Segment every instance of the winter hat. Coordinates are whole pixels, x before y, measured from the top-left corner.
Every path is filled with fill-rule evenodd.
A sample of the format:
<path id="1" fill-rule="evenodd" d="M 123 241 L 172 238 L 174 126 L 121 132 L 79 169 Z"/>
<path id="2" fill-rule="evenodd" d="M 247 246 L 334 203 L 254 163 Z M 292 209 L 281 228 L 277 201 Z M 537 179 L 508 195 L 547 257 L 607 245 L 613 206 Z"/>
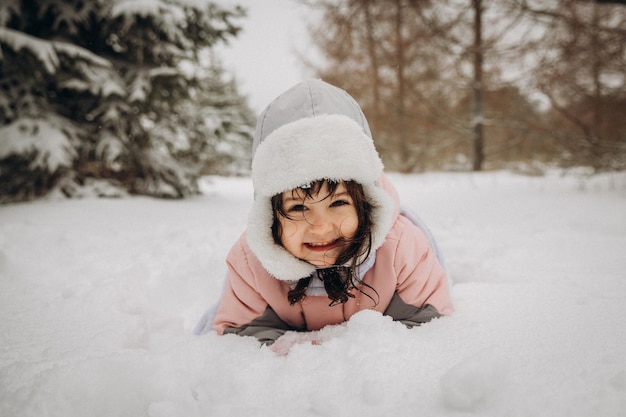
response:
<path id="1" fill-rule="evenodd" d="M 392 225 L 395 212 L 395 202 L 377 183 L 383 172 L 383 164 L 374 146 L 367 120 L 356 102 L 347 92 L 320 80 L 307 80 L 296 85 L 278 97 L 262 112 L 256 128 L 253 147 L 252 176 L 255 198 L 247 226 L 247 243 L 269 274 L 280 280 L 295 281 L 308 276 L 316 270 L 315 266 L 295 257 L 274 241 L 271 230 L 273 215 L 271 200 L 272 196 L 323 179 L 338 181 L 351 180 L 361 184 L 367 197 L 373 204 L 372 254 L 381 246 Z"/>

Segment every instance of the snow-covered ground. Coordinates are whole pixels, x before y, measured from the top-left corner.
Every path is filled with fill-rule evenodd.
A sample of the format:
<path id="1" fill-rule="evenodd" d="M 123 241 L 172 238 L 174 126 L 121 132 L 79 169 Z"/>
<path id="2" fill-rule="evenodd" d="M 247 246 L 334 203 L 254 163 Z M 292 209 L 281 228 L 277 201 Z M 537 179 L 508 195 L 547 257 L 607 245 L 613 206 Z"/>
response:
<path id="1" fill-rule="evenodd" d="M 453 277 L 456 314 L 410 330 L 374 312 L 362 312 L 343 325 L 322 329 L 320 346 L 304 342 L 293 347 L 287 356 L 278 356 L 247 337 L 192 336 L 191 330 L 205 309 L 218 300 L 225 268 L 224 256 L 243 228 L 253 192 L 247 178 L 212 178 L 201 197 L 184 201 L 162 201 L 145 198 L 54 200 L 0 207 L 0 416 L 34 416 L 91 417 L 298 416 L 624 416 L 626 404 L 626 173 L 589 176 L 574 172 L 527 178 L 504 171 L 478 174 L 437 173 L 407 176 L 391 175 L 405 203 L 421 214 L 438 238 Z"/>

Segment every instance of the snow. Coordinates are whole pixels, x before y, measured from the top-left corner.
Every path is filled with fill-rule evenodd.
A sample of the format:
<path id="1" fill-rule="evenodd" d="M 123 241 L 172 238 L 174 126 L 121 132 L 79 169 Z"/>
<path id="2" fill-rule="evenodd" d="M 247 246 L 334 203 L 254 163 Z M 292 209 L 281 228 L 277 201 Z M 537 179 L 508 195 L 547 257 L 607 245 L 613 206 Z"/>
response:
<path id="1" fill-rule="evenodd" d="M 253 195 L 249 178 L 211 178 L 203 184 L 204 195 L 183 201 L 166 201 L 142 198 L 55 200 L 0 206 L 0 360 L 0 415 L 5 416 L 343 416 L 419 415 L 432 416 L 619 416 L 626 410 L 626 327 L 623 322 L 626 311 L 626 173 L 589 175 L 584 172 L 557 172 L 531 177 L 502 171 L 485 173 L 435 173 L 405 176 L 391 175 L 405 203 L 419 213 L 438 238 L 454 281 L 455 314 L 410 330 L 370 310 L 356 315 L 349 322 L 313 333 L 287 335 L 282 342 L 284 356 L 258 346 L 254 339 L 231 336 L 194 336 L 190 332 L 205 309 L 218 300 L 225 268 L 224 256 L 243 228 Z"/>
<path id="2" fill-rule="evenodd" d="M 127 19 L 132 19 L 137 15 L 143 17 L 159 17 L 165 20 L 171 25 L 175 26 L 180 25 L 185 22 L 185 18 L 183 10 L 176 5 L 169 4 L 168 2 L 160 0 L 117 0 L 111 11 L 111 16 L 116 17 L 123 16 Z"/>
<path id="3" fill-rule="evenodd" d="M 61 167 L 70 167 L 77 155 L 67 133 L 48 120 L 23 117 L 10 124 L 0 127 L 0 160 L 13 155 L 27 155 L 32 152 L 36 154 L 30 165 L 31 169 L 42 169 L 52 173 Z"/>
<path id="4" fill-rule="evenodd" d="M 110 67 L 111 63 L 107 60 L 92 53 L 87 49 L 65 42 L 43 40 L 39 38 L 31 36 L 21 32 L 4 27 L 0 27 L 0 39 L 11 47 L 16 53 L 25 48 L 34 55 L 35 55 L 48 73 L 55 74 L 60 65 L 61 59 L 58 54 L 66 55 L 71 58 L 80 58 L 91 63 L 105 67 Z M 2 58 L 2 54 L 0 50 L 0 58 Z"/>
<path id="5" fill-rule="evenodd" d="M 26 48 L 30 51 L 40 60 L 47 72 L 52 74 L 55 73 L 60 63 L 58 57 L 55 52 L 53 43 L 41 40 L 36 38 L 8 28 L 0 28 L 0 38 L 5 42 L 15 51 L 19 51 Z"/>

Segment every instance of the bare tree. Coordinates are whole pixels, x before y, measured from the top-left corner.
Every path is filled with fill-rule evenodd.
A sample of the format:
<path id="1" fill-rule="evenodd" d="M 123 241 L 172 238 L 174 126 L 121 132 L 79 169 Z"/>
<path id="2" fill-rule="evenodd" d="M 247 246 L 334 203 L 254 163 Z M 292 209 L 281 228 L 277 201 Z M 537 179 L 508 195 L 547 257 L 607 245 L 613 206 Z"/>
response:
<path id="1" fill-rule="evenodd" d="M 472 106 L 472 118 L 471 123 L 473 134 L 473 144 L 472 165 L 473 171 L 481 171 L 484 158 L 484 138 L 483 125 L 484 121 L 483 102 L 483 53 L 482 30 L 482 0 L 472 0 L 472 5 L 474 12 L 474 37 L 473 60 L 473 71 L 474 69 L 472 88 L 473 95 Z"/>
<path id="2" fill-rule="evenodd" d="M 562 158 L 595 150 L 598 162 L 606 159 L 607 144 L 614 148 L 622 146 L 624 138 L 623 117 L 619 121 L 614 114 L 623 108 L 625 41 L 623 7 L 580 0 L 558 0 L 552 9 L 539 0 L 443 0 L 435 1 L 399 0 L 387 1 L 365 0 L 307 0 L 309 4 L 322 10 L 321 24 L 312 28 L 312 38 L 326 59 L 325 65 L 316 71 L 319 76 L 348 90 L 363 107 L 386 165 L 391 169 L 406 172 L 438 167 L 459 167 L 479 170 L 518 160 Z M 536 96 L 550 101 L 554 115 L 538 105 L 533 105 Z M 556 139 L 588 143 L 586 151 Z M 604 14 L 609 9 L 622 9 L 609 20 Z M 597 11 L 595 19 L 582 12 L 587 9 Z"/>
<path id="3" fill-rule="evenodd" d="M 451 87 L 440 81 L 440 75 L 444 70 L 444 61 L 451 62 L 432 41 L 440 27 L 430 25 L 431 11 L 434 3 L 429 1 L 397 0 L 386 2 L 371 0 L 318 0 L 306 2 L 311 6 L 319 8 L 323 12 L 322 25 L 312 29 L 313 41 L 325 55 L 327 64 L 316 71 L 319 76 L 344 88 L 357 98 L 367 116 L 384 159 L 389 168 L 405 172 L 425 169 L 433 153 L 434 131 L 450 124 L 441 120 L 442 115 L 449 119 L 449 113 L 446 108 L 453 103 L 443 98 L 443 90 Z"/>
<path id="4" fill-rule="evenodd" d="M 550 122 L 554 129 L 554 134 L 562 141 L 572 163 L 585 163 L 600 169 L 626 167 L 626 122 L 623 116 L 626 103 L 626 7 L 587 1 L 560 0 L 555 8 L 546 8 L 523 2 L 522 6 L 535 17 L 548 22 L 550 29 L 536 72 L 536 86 L 549 100 L 554 114 Z"/>

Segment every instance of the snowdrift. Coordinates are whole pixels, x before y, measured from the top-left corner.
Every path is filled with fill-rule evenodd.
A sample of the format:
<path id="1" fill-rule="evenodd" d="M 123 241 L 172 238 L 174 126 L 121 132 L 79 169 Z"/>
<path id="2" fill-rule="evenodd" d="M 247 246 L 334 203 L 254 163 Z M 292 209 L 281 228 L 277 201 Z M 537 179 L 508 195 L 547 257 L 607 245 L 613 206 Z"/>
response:
<path id="1" fill-rule="evenodd" d="M 438 238 L 453 279 L 454 315 L 410 330 L 375 312 L 362 312 L 343 325 L 325 328 L 314 336 L 323 343 L 311 344 L 311 334 L 291 334 L 297 343 L 286 356 L 279 356 L 248 338 L 191 335 L 191 330 L 206 308 L 218 301 L 225 269 L 224 259 L 229 247 L 243 229 L 252 198 L 251 182 L 246 178 L 209 178 L 202 197 L 184 201 L 162 201 L 143 198 L 52 200 L 0 206 L 0 416 L 126 416 L 410 416 L 618 416 L 626 411 L 626 274 L 626 174 L 551 173 L 540 177 L 526 177 L 504 172 L 474 174 L 391 175 L 405 203 L 418 212 Z"/>

